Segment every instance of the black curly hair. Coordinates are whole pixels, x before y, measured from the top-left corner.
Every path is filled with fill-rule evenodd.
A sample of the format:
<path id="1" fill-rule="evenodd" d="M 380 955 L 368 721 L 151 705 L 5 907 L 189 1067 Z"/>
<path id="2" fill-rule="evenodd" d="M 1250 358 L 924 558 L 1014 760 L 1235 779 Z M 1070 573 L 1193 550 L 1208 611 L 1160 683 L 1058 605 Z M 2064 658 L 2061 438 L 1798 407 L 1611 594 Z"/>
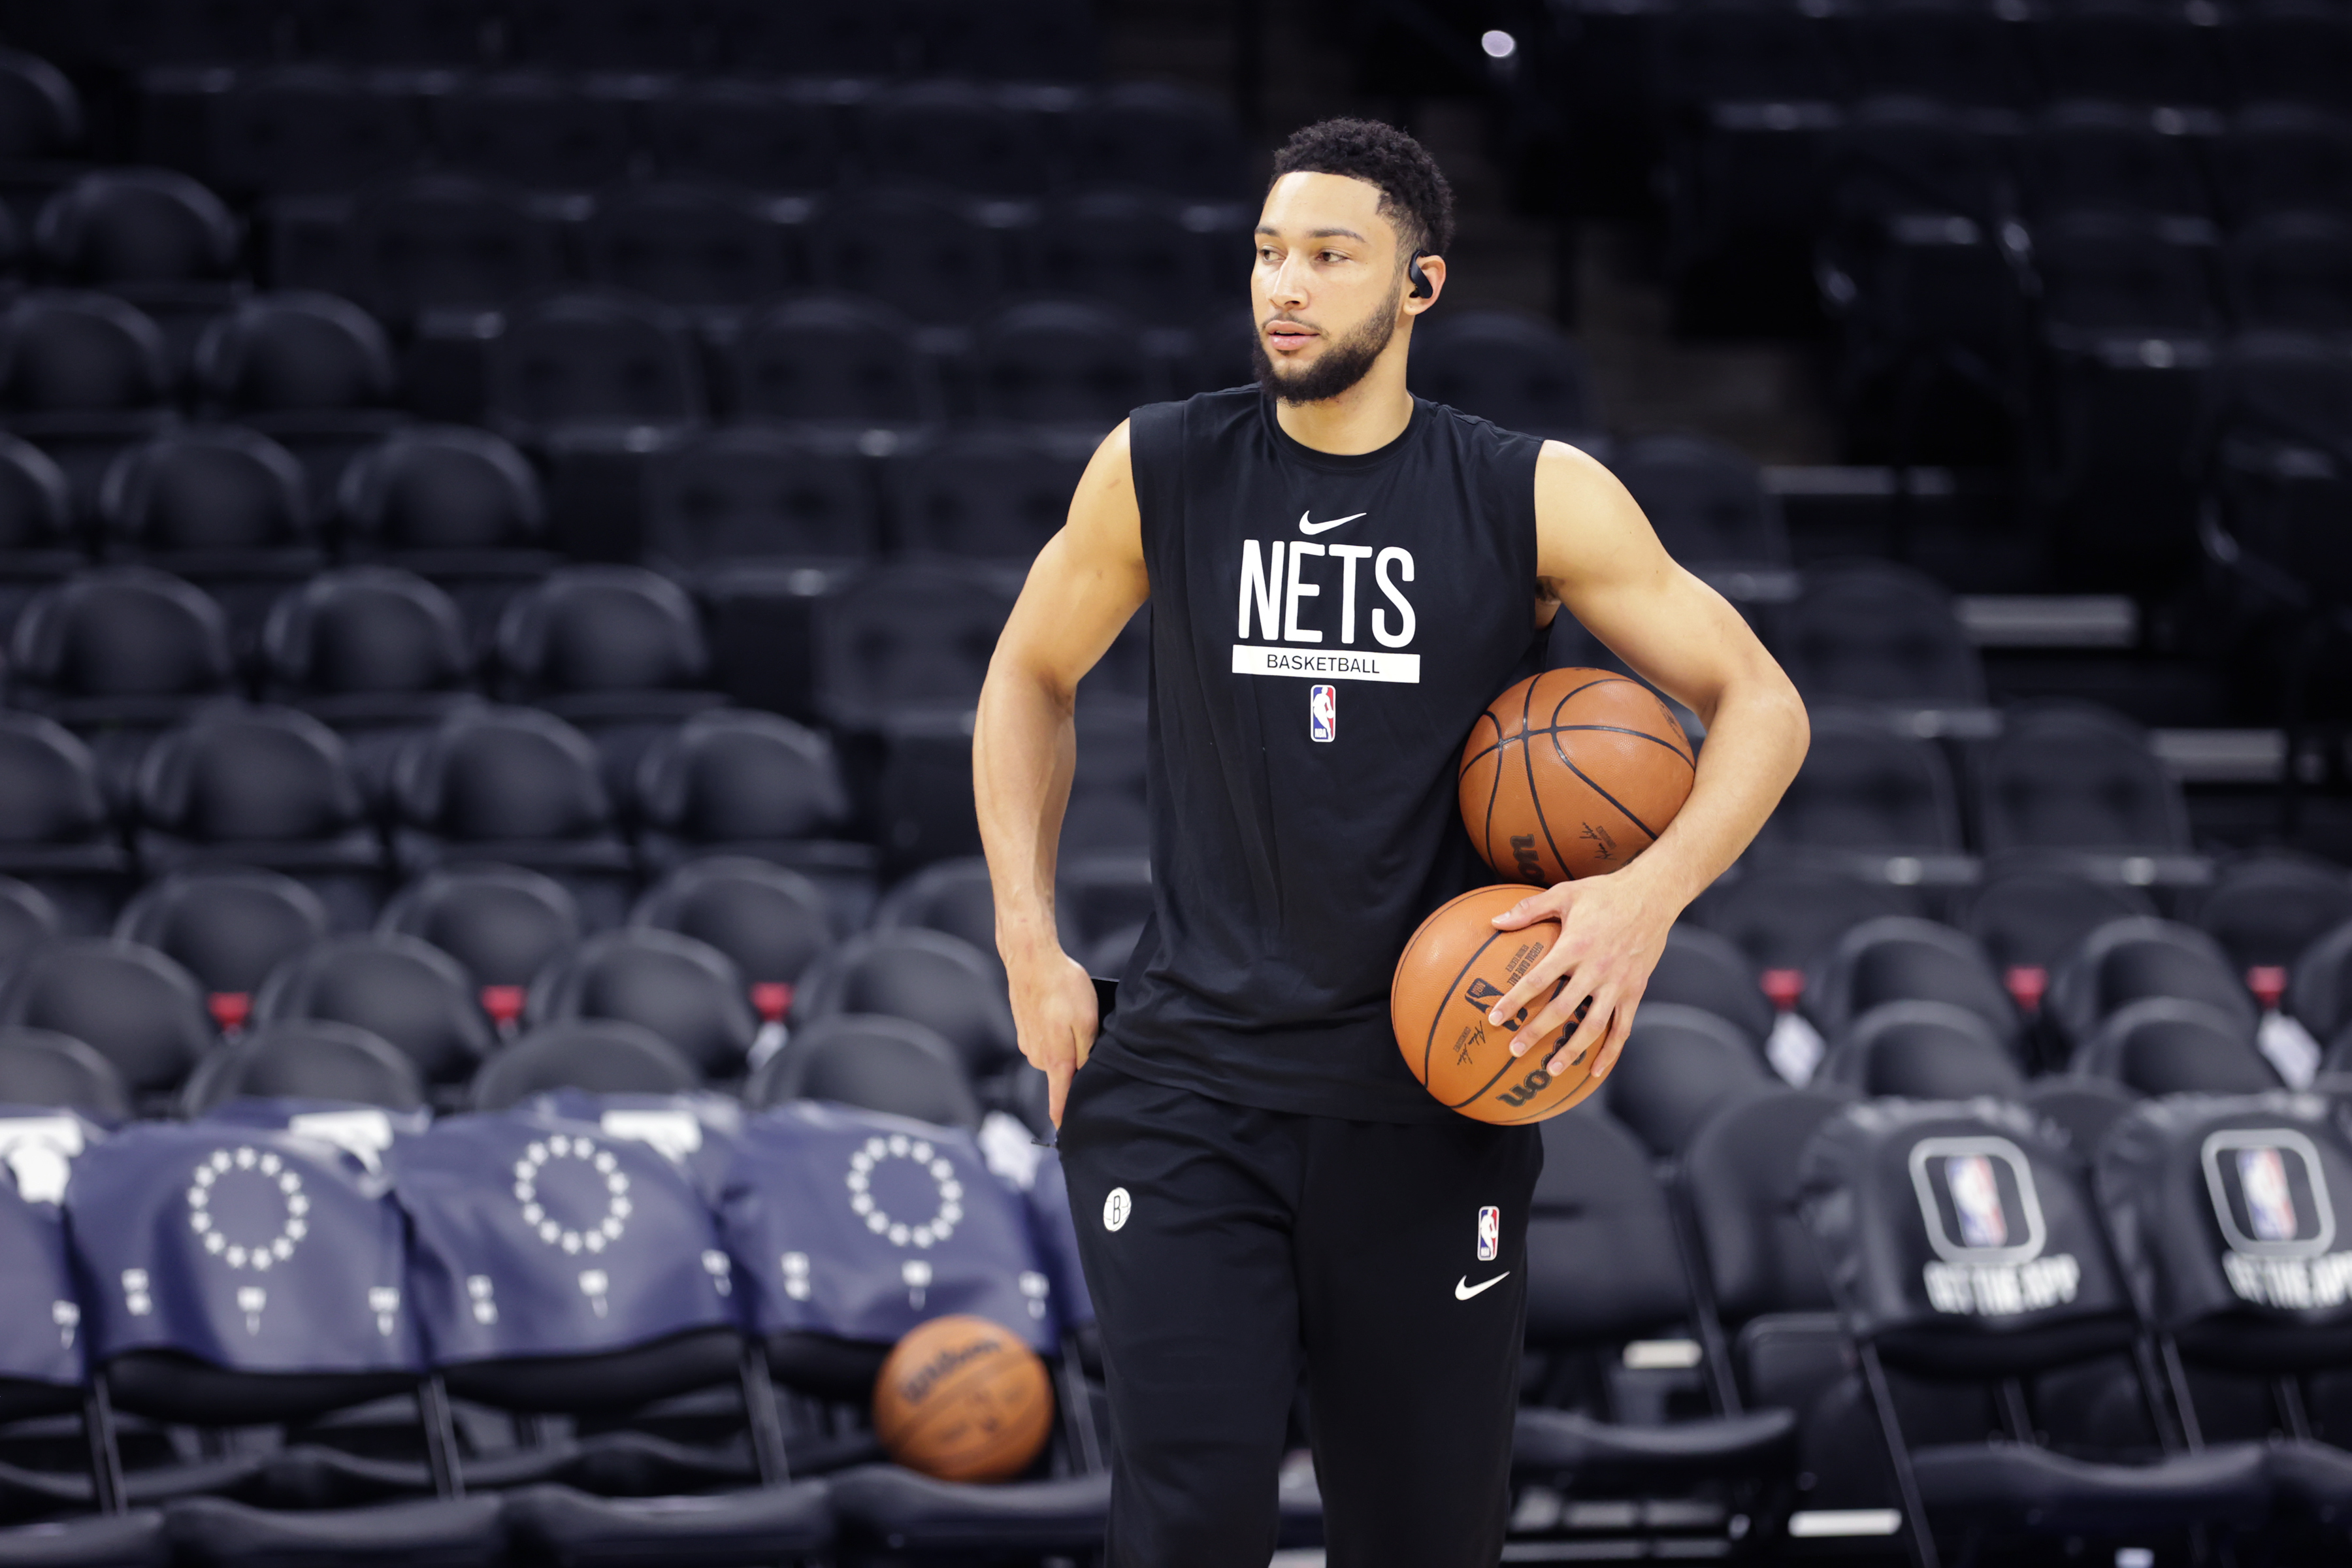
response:
<path id="1" fill-rule="evenodd" d="M 1297 130 L 1275 154 L 1272 180 L 1295 172 L 1330 174 L 1365 181 L 1381 191 L 1378 211 L 1397 227 L 1408 258 L 1445 253 L 1453 237 L 1453 200 L 1450 186 L 1434 159 L 1414 138 L 1391 125 L 1364 119 L 1334 117 Z"/>

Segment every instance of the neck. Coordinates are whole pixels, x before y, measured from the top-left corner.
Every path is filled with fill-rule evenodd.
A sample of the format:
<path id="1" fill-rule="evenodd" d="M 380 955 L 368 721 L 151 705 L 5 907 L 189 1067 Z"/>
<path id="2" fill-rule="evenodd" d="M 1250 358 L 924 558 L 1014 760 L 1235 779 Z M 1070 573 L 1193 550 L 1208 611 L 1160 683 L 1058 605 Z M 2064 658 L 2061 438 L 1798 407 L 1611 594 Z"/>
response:
<path id="1" fill-rule="evenodd" d="M 1411 321 L 1403 321 L 1361 381 L 1337 396 L 1315 403 L 1276 402 L 1276 416 L 1281 430 L 1303 446 L 1334 455 L 1359 455 L 1377 450 L 1401 437 L 1409 425 L 1413 406 L 1405 374 L 1411 332 Z"/>

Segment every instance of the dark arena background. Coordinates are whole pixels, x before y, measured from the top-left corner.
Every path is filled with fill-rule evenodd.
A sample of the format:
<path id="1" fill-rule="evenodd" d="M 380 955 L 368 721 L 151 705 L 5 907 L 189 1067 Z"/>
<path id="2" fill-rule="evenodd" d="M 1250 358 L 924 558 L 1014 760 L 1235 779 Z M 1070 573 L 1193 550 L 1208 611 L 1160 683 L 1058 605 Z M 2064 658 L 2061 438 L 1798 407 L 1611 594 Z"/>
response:
<path id="1" fill-rule="evenodd" d="M 1680 924 L 1606 1091 L 1545 1128 L 1507 1562 L 1720 1559 L 2098 1565 L 2352 1562 L 2352 798 L 2345 721 L 2352 617 L 2352 9 L 2315 0 L 4 0 L 0 80 L 0 1565 L 1096 1563 L 1115 1439 L 1038 1073 L 1018 1064 L 971 799 L 971 713 L 994 637 L 1095 442 L 1132 406 L 1249 378 L 1248 238 L 1273 144 L 1335 112 L 1403 124 L 1445 163 L 1461 209 L 1448 285 L 1412 351 L 1416 392 L 1601 457 L 1682 559 L 1750 619 L 1809 700 L 1813 749 L 1764 837 Z M 1013 1480 L 940 1481 L 888 1461 L 868 1401 L 890 1343 L 943 1312 L 992 1318 L 1037 1353 L 1055 1406 L 1045 1447 Z M 1085 685 L 1058 908 L 1067 948 L 1116 976 L 1149 907 L 1140 620 Z M 1282 1484 L 1283 1565 L 1324 1561 L 1304 1406 Z M 1612 662 L 1563 623 L 1554 666 Z"/>

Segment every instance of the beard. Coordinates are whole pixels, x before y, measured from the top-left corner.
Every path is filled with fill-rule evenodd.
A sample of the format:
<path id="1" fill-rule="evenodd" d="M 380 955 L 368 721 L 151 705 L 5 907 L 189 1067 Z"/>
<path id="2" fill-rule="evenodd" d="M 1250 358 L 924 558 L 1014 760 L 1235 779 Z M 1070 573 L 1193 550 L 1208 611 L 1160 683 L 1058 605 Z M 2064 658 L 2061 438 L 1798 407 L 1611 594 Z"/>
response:
<path id="1" fill-rule="evenodd" d="M 1286 404 L 1317 403 L 1339 396 L 1361 381 L 1394 336 L 1402 283 L 1387 303 L 1348 337 L 1328 341 L 1325 352 L 1313 363 L 1293 371 L 1276 365 L 1265 347 L 1262 331 L 1252 335 L 1252 357 L 1257 381 L 1262 391 Z"/>

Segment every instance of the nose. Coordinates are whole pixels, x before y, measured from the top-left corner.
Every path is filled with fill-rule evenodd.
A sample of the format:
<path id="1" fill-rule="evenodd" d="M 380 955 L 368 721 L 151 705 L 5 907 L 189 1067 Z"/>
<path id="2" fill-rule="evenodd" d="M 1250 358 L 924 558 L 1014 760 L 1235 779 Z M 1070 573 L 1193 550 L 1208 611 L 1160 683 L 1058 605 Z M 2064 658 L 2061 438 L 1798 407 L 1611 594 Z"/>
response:
<path id="1" fill-rule="evenodd" d="M 1272 271 L 1265 283 L 1265 294 L 1269 302 L 1278 310 L 1290 310 L 1307 304 L 1307 294 L 1303 283 L 1304 270 L 1294 254 L 1286 258 Z"/>

